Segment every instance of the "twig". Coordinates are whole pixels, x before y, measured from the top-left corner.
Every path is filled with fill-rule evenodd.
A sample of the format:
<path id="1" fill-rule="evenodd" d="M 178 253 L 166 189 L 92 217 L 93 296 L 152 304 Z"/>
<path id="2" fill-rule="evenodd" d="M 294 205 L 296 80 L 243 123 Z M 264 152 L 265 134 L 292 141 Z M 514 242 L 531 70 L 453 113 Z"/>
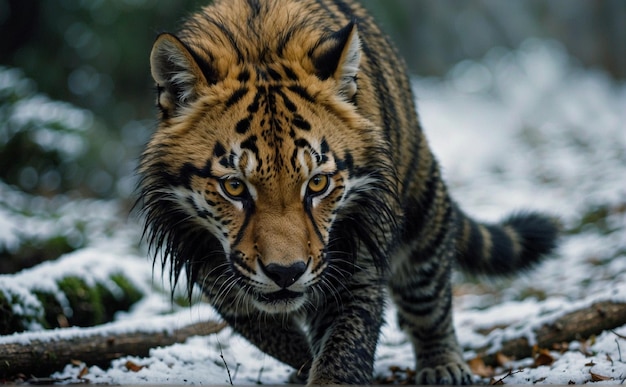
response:
<path id="1" fill-rule="evenodd" d="M 259 370 L 258 376 L 257 379 L 256 384 L 262 384 L 261 381 L 262 374 L 264 371 L 264 363 Z"/>
<path id="2" fill-rule="evenodd" d="M 237 375 L 241 365 L 242 364 L 238 362 L 236 365 L 232 378 L 234 380 L 238 379 L 237 378 Z"/>
<path id="3" fill-rule="evenodd" d="M 496 385 L 503 384 L 502 382 L 507 378 L 515 374 L 523 372 L 523 370 L 519 370 L 513 371 L 514 370 L 509 370 L 507 374 L 498 380 L 492 382 L 491 385 Z"/>
<path id="4" fill-rule="evenodd" d="M 223 355 L 222 346 L 218 339 L 218 343 L 220 354 L 220 356 L 224 364 L 227 371 L 228 376 L 230 385 L 232 386 L 234 385 L 232 380 L 230 371 L 226 361 Z"/>
<path id="5" fill-rule="evenodd" d="M 621 339 L 625 339 L 626 341 L 626 336 L 619 334 L 614 330 L 612 328 L 610 331 L 619 338 Z"/>

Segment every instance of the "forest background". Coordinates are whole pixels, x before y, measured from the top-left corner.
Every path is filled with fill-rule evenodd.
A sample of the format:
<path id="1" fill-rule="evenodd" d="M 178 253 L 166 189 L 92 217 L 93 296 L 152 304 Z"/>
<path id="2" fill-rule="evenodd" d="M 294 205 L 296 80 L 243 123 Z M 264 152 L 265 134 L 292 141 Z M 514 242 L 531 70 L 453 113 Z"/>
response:
<path id="1" fill-rule="evenodd" d="M 175 31 L 182 19 L 206 2 L 195 0 L 0 0 L 0 337 L 18 331 L 57 327 L 97 325 L 114 319 L 118 310 L 127 310 L 149 291 L 162 292 L 164 300 L 169 296 L 167 286 L 142 287 L 132 273 L 134 263 L 122 260 L 129 251 L 149 264 L 145 247 L 141 245 L 137 214 L 132 211 L 137 181 L 135 171 L 140 153 L 155 127 L 154 85 L 150 75 L 148 59 L 153 40 L 161 31 Z M 506 58 L 510 49 L 528 53 L 538 40 L 551 47 L 568 73 L 576 73 L 578 78 L 564 77 L 554 82 L 542 76 L 550 73 L 551 56 L 534 57 L 541 68 L 526 63 L 526 70 L 538 69 L 535 79 L 566 91 L 575 82 L 594 75 L 604 90 L 578 88 L 574 111 L 549 120 L 567 122 L 572 132 L 549 133 L 549 125 L 526 130 L 525 146 L 534 146 L 537 154 L 547 155 L 554 146 L 536 143 L 546 128 L 545 139 L 574 142 L 573 155 L 581 155 L 579 167 L 587 164 L 586 155 L 610 157 L 602 146 L 609 146 L 612 158 L 607 165 L 619 177 L 625 155 L 623 111 L 610 104 L 620 97 L 623 102 L 626 76 L 626 0 L 363 0 L 398 46 L 412 74 L 424 88 L 425 106 L 429 106 L 429 85 L 458 86 L 460 93 L 480 95 L 492 102 L 506 96 L 507 81 L 497 80 L 497 68 L 491 74 L 490 90 L 475 82 L 500 58 Z M 28 268 L 42 267 L 42 262 L 60 260 L 71 261 L 71 253 L 79 251 L 108 266 L 111 239 L 124 251 L 112 265 L 128 265 L 121 278 L 112 268 L 112 281 L 129 296 L 122 301 L 100 289 L 97 303 L 106 304 L 103 310 L 78 309 L 71 296 L 53 295 L 57 309 L 32 312 L 28 298 L 16 284 Z M 608 185 L 596 184 L 589 200 L 574 214 L 565 215 L 569 234 L 584 238 L 585 232 L 618 241 L 605 251 L 585 260 L 589 265 L 610 265 L 626 256 L 626 244 L 622 238 L 626 208 L 622 190 L 610 173 L 601 176 Z M 562 162 L 546 160 L 559 168 L 553 177 L 539 166 L 539 185 L 556 186 L 572 171 L 571 158 L 562 158 Z M 472 191 L 470 179 L 479 172 L 466 173 L 468 181 L 457 175 L 458 170 L 439 143 L 455 189 Z M 51 287 L 73 291 L 91 281 L 93 273 L 80 273 L 78 282 L 63 280 Z M 559 116 L 563 96 L 553 91 L 544 108 Z M 528 97 L 541 101 L 543 86 L 535 84 Z M 561 185 L 561 190 L 578 190 L 580 177 Z M 542 295 L 522 289 L 523 297 L 546 299 L 551 290 Z M 489 141 L 496 147 L 501 133 L 484 132 Z M 494 168 L 494 187 L 507 174 Z M 464 139 L 462 122 L 449 134 Z M 626 268 L 611 275 L 618 287 Z M 586 106 L 598 113 L 598 117 L 584 117 Z M 497 104 L 491 106 L 489 116 L 498 117 Z M 605 278 L 599 276 L 586 279 L 600 285 Z M 608 125 L 615 117 L 622 118 L 621 126 Z M 41 289 L 30 288 L 44 304 Z M 599 138 L 602 128 L 608 128 L 604 140 Z M 440 92 L 454 106 L 454 97 Z M 52 279 L 64 278 L 62 274 L 49 274 Z M 538 123 L 526 115 L 524 123 Z M 587 96 L 601 96 L 594 101 L 586 101 Z M 469 118 L 467 127 L 478 127 Z M 471 105 L 458 105 L 461 112 Z M 523 74 L 532 81 L 534 74 Z M 69 265 L 58 264 L 65 271 Z"/>
<path id="2" fill-rule="evenodd" d="M 62 193 L 80 197 L 115 198 L 129 199 L 133 194 L 135 183 L 134 171 L 140 151 L 155 127 L 154 89 L 149 70 L 148 57 L 154 37 L 161 31 L 175 31 L 184 16 L 199 8 L 206 1 L 192 0 L 0 0 L 0 66 L 19 71 L 18 77 L 28 83 L 11 99 L 4 95 L 0 103 L 7 105 L 41 92 L 54 101 L 64 101 L 84 112 L 86 121 L 70 132 L 79 137 L 80 149 L 62 150 L 45 149 L 28 139 L 37 128 L 7 128 L 4 121 L 0 140 L 0 179 L 24 192 L 48 197 Z M 369 8 L 398 45 L 412 73 L 421 77 L 444 76 L 460 61 L 480 59 L 495 47 L 517 48 L 529 36 L 557 40 L 585 67 L 602 69 L 617 79 L 626 78 L 626 2 L 619 0 L 521 0 L 509 1 L 487 0 L 456 1 L 452 0 L 363 0 L 364 5 Z M 64 132 L 62 125 L 49 130 Z"/>

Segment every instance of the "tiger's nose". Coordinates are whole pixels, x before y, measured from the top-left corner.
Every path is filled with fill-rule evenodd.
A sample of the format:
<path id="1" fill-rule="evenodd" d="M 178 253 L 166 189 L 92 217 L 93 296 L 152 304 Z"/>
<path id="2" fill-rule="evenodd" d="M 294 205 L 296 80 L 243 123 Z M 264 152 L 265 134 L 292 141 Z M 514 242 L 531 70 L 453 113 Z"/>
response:
<path id="1" fill-rule="evenodd" d="M 292 285 L 303 275 L 308 265 L 303 262 L 298 262 L 289 266 L 285 266 L 273 263 L 266 266 L 262 264 L 260 265 L 267 276 L 271 279 L 279 286 L 284 289 Z"/>

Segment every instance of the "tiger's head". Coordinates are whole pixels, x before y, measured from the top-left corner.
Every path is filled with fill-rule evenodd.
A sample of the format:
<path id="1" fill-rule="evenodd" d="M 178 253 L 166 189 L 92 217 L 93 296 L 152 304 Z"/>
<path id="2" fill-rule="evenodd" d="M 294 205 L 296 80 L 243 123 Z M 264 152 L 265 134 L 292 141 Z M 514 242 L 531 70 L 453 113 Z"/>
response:
<path id="1" fill-rule="evenodd" d="M 393 216 L 387 200 L 394 191 L 390 184 L 392 174 L 381 131 L 370 122 L 355 103 L 360 55 L 359 36 L 355 25 L 351 23 L 334 33 L 319 33 L 317 37 L 297 30 L 288 40 L 266 49 L 264 54 L 250 43 L 228 44 L 223 36 L 199 36 L 189 29 L 178 35 L 162 34 L 156 39 L 151 55 L 151 71 L 158 88 L 159 125 L 143 155 L 139 171 L 142 177 L 141 190 L 148 242 L 170 260 L 173 275 L 176 279 L 182 270 L 212 298 L 218 300 L 228 292 L 237 292 L 236 302 L 250 302 L 260 310 L 269 313 L 285 313 L 298 310 L 320 294 L 326 294 L 359 269 L 355 262 L 357 250 L 363 245 L 374 255 L 384 256 L 383 232 Z"/>

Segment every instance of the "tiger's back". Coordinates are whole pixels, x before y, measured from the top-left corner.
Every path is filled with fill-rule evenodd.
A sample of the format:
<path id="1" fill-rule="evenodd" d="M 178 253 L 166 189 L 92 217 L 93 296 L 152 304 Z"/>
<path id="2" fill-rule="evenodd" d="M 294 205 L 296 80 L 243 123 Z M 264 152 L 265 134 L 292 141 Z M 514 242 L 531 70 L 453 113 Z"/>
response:
<path id="1" fill-rule="evenodd" d="M 162 34 L 157 38 L 151 56 L 152 75 L 158 87 L 159 126 L 142 157 L 140 171 L 147 240 L 163 255 L 163 265 L 169 262 L 174 279 L 184 270 L 193 283 L 197 283 L 226 321 L 262 350 L 308 375 L 309 383 L 369 383 L 372 373 L 373 357 L 380 329 L 386 287 L 397 305 L 400 322 L 415 346 L 419 383 L 470 383 L 471 375 L 460 354 L 452 326 L 449 272 L 455 259 L 462 267 L 479 272 L 508 273 L 531 265 L 553 248 L 558 226 L 549 218 L 535 213 L 518 214 L 498 225 L 482 225 L 465 216 L 449 197 L 437 163 L 420 128 L 405 66 L 388 40 L 367 13 L 353 0 L 221 0 L 193 15 L 176 35 Z"/>

